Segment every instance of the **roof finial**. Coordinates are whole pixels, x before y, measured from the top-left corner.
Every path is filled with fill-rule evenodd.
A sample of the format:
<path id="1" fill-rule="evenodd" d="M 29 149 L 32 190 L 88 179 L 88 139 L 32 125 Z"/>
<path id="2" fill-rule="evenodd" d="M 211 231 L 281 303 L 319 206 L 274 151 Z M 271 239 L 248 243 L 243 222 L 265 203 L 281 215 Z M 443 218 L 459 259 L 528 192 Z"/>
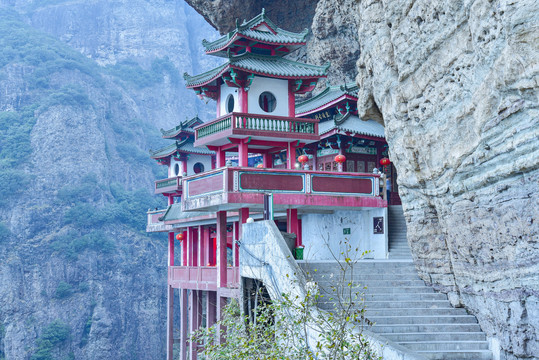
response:
<path id="1" fill-rule="evenodd" d="M 236 29 L 239 29 L 239 20 L 237 17 L 235 21 Z"/>
<path id="2" fill-rule="evenodd" d="M 262 13 L 261 11 L 262 16 L 265 16 L 265 8 L 262 8 Z"/>

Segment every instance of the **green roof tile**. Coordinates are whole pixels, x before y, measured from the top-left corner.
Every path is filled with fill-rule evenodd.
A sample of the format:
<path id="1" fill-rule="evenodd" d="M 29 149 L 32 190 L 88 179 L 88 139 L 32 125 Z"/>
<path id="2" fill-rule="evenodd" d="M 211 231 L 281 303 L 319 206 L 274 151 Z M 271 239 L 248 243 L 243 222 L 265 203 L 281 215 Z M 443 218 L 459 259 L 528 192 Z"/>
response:
<path id="1" fill-rule="evenodd" d="M 319 123 L 319 135 L 321 136 L 330 131 L 335 129 L 360 135 L 364 135 L 383 138 L 385 137 L 385 132 L 383 126 L 377 122 L 373 120 L 361 120 L 358 116 L 350 115 L 339 125 L 336 124 L 334 120 L 329 120 Z"/>
<path id="2" fill-rule="evenodd" d="M 181 207 L 181 203 L 177 203 L 170 205 L 165 213 L 162 218 L 162 221 L 169 221 L 186 219 L 201 216 L 206 216 L 214 214 L 214 212 L 206 212 L 196 211 L 182 212 Z"/>
<path id="3" fill-rule="evenodd" d="M 203 45 L 207 52 L 213 52 L 217 50 L 223 50 L 236 39 L 244 37 L 256 40 L 264 43 L 277 44 L 294 44 L 301 45 L 305 43 L 308 32 L 306 28 L 303 32 L 297 33 L 288 31 L 277 27 L 265 14 L 264 9 L 261 14 L 248 21 L 244 21 L 241 25 L 237 24 L 235 29 L 217 40 L 210 42 L 203 40 Z M 253 29 L 262 23 L 266 23 L 275 33 Z M 223 56 L 227 53 L 221 51 L 218 55 Z"/>
<path id="4" fill-rule="evenodd" d="M 296 104 L 296 115 L 301 114 L 309 112 L 317 109 L 336 100 L 345 95 L 351 96 L 357 99 L 359 89 L 357 85 L 353 84 L 344 84 L 346 85 L 334 86 L 327 86 L 322 92 L 308 100 Z"/>
<path id="5" fill-rule="evenodd" d="M 193 133 L 194 133 L 194 126 L 198 125 L 203 123 L 201 119 L 196 116 L 190 119 L 187 119 L 172 129 L 166 130 L 161 129 L 161 131 L 163 138 L 172 138 L 176 136 L 182 132 Z"/>
<path id="6" fill-rule="evenodd" d="M 162 158 L 167 157 L 173 155 L 178 151 L 186 153 L 198 154 L 207 155 L 212 155 L 216 152 L 211 151 L 204 147 L 194 147 L 194 139 L 190 137 L 181 141 L 175 141 L 175 143 L 154 151 L 150 150 L 150 157 L 154 159 Z"/>
<path id="7" fill-rule="evenodd" d="M 212 81 L 226 71 L 231 68 L 273 77 L 301 78 L 316 77 L 322 77 L 326 76 L 329 65 L 321 66 L 307 64 L 301 63 L 278 57 L 272 56 L 259 55 L 250 53 L 245 53 L 238 56 L 229 58 L 228 62 L 214 69 L 199 75 L 191 76 L 186 73 L 184 77 L 187 87 L 194 87 L 204 85 Z"/>

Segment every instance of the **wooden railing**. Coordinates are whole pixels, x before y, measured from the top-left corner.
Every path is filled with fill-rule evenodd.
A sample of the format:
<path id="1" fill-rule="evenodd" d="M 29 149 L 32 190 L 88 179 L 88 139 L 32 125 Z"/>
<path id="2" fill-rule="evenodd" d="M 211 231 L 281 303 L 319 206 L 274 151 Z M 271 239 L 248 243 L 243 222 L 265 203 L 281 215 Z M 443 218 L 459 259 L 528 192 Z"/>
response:
<path id="1" fill-rule="evenodd" d="M 243 130 L 264 131 L 282 133 L 307 134 L 312 135 L 318 135 L 318 124 L 319 120 L 315 119 L 275 116 L 271 116 L 259 114 L 237 113 L 230 113 L 211 122 L 201 125 L 195 129 L 196 133 L 196 140 L 219 133 L 226 130 L 243 129 Z"/>
<path id="2" fill-rule="evenodd" d="M 215 121 L 209 122 L 211 123 L 201 125 L 200 127 L 196 129 L 196 137 L 197 139 L 212 135 L 231 128 L 232 120 L 233 117 L 231 113 L 226 116 L 220 118 Z"/>
<path id="3" fill-rule="evenodd" d="M 184 289 L 203 290 L 217 290 L 217 284 L 218 268 L 214 266 L 170 266 L 168 276 L 170 285 L 174 287 L 179 287 Z M 231 288 L 235 288 L 239 287 L 240 278 L 238 267 L 229 267 L 227 269 L 227 282 L 226 287 Z"/>
<path id="4" fill-rule="evenodd" d="M 315 127 L 313 122 L 301 120 L 298 118 L 286 118 L 266 117 L 262 115 L 244 114 L 235 114 L 234 118 L 235 124 L 235 128 L 240 129 L 244 129 L 264 131 L 298 133 L 315 134 Z"/>

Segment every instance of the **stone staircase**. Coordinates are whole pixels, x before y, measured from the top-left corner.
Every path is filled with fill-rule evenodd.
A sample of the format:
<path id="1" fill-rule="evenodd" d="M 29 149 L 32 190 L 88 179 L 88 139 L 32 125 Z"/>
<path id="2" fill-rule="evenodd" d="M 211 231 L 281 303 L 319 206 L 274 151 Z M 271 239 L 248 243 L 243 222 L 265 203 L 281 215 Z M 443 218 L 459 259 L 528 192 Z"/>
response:
<path id="1" fill-rule="evenodd" d="M 345 277 L 352 282 L 355 291 L 364 293 L 367 318 L 374 323 L 370 330 L 423 356 L 428 359 L 492 359 L 492 354 L 488 347 L 488 343 L 474 316 L 468 314 L 464 308 L 452 308 L 445 294 L 437 293 L 423 282 L 418 276 L 413 262 L 408 259 L 390 259 L 388 260 L 364 260 L 354 264 L 354 274 Z M 338 300 L 330 286 L 335 285 L 341 273 L 337 264 L 333 262 L 301 262 L 300 265 L 319 285 L 321 292 L 324 296 L 317 306 L 331 312 Z"/>
<path id="2" fill-rule="evenodd" d="M 402 205 L 390 205 L 388 208 L 388 224 L 389 250 L 388 259 L 412 259 L 411 252 L 407 240 L 407 235 L 406 224 L 403 212 Z"/>

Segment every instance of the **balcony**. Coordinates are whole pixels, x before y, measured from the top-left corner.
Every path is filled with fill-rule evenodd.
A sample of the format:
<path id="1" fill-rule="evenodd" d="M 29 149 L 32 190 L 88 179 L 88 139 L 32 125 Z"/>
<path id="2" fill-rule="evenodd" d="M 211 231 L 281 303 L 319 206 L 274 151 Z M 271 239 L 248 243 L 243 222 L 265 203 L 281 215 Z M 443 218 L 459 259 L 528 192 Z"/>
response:
<path id="1" fill-rule="evenodd" d="M 263 195 L 268 192 L 273 194 L 274 210 L 282 210 L 291 208 L 316 210 L 322 208 L 329 210 L 373 207 L 386 207 L 388 203 L 379 196 L 379 175 L 362 173 L 342 173 L 302 170 L 274 169 L 265 169 L 238 167 L 224 167 L 200 174 L 182 178 L 183 195 L 181 205 L 183 211 L 228 211 L 246 207 L 254 209 L 261 208 L 263 203 Z"/>
<path id="2" fill-rule="evenodd" d="M 149 210 L 147 213 L 147 223 L 146 232 L 164 232 L 173 231 L 172 225 L 168 225 L 164 223 L 161 219 L 166 214 L 167 209 L 163 209 L 157 210 Z"/>
<path id="3" fill-rule="evenodd" d="M 203 266 L 199 267 L 193 266 L 171 266 L 168 271 L 168 280 L 170 285 L 175 288 L 216 291 L 217 289 L 217 284 L 218 268 L 214 266 Z M 227 288 L 238 288 L 240 280 L 238 267 L 227 267 Z"/>
<path id="4" fill-rule="evenodd" d="M 155 181 L 155 194 L 174 194 L 181 193 L 181 177 L 171 177 L 173 178 L 169 178 Z"/>
<path id="5" fill-rule="evenodd" d="M 228 143 L 230 138 L 241 138 L 252 137 L 261 140 L 269 140 L 284 141 L 297 140 L 308 143 L 319 140 L 318 129 L 318 124 L 319 120 L 315 119 L 261 115 L 257 114 L 237 113 L 230 113 L 213 121 L 201 125 L 195 128 L 195 146 L 206 146 L 210 145 L 217 146 L 223 145 Z"/>

